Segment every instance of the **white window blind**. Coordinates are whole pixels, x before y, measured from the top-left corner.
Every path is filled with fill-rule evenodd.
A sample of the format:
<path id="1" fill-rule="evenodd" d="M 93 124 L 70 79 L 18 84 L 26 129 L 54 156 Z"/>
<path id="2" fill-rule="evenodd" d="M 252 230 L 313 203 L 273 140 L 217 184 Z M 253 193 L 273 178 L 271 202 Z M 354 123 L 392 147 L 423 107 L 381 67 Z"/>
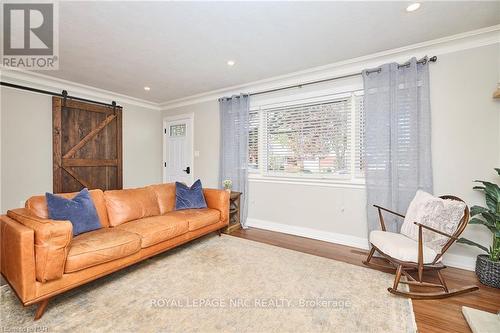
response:
<path id="1" fill-rule="evenodd" d="M 255 110 L 251 110 L 249 114 L 249 158 L 248 167 L 250 171 L 254 171 L 259 169 L 259 112 Z"/>
<path id="2" fill-rule="evenodd" d="M 273 176 L 331 178 L 338 178 L 349 179 L 363 176 L 363 165 L 362 156 L 364 129 L 363 99 L 361 94 L 353 92 L 336 96 L 331 96 L 321 101 L 268 108 L 262 108 L 250 111 L 249 154 L 249 170 L 260 173 L 264 176 Z"/>
<path id="3" fill-rule="evenodd" d="M 364 177 L 364 162 L 363 158 L 364 148 L 365 124 L 365 114 L 363 100 L 363 95 L 359 94 L 354 96 L 355 108 L 355 124 L 354 122 L 356 136 L 354 144 L 355 157 L 354 162 L 354 171 L 352 176 L 356 178 L 360 178 Z"/>

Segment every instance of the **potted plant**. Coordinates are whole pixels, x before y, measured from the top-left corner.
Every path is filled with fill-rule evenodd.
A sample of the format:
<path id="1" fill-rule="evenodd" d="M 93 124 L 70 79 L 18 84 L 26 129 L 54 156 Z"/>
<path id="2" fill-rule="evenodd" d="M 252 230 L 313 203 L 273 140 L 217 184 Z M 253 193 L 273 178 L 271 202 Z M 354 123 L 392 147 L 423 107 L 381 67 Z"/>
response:
<path id="1" fill-rule="evenodd" d="M 233 185 L 231 180 L 229 179 L 225 179 L 222 183 L 225 190 L 231 192 L 232 186 Z"/>
<path id="2" fill-rule="evenodd" d="M 481 283 L 493 287 L 500 288 L 500 189 L 498 185 L 487 181 L 475 181 L 482 184 L 482 186 L 476 186 L 473 188 L 484 192 L 487 207 L 475 206 L 471 207 L 471 217 L 470 224 L 481 224 L 488 228 L 493 233 L 493 242 L 489 249 L 486 247 L 465 238 L 460 238 L 458 242 L 478 247 L 487 253 L 478 255 L 476 262 L 476 273 Z M 495 169 L 500 177 L 500 167 Z"/>

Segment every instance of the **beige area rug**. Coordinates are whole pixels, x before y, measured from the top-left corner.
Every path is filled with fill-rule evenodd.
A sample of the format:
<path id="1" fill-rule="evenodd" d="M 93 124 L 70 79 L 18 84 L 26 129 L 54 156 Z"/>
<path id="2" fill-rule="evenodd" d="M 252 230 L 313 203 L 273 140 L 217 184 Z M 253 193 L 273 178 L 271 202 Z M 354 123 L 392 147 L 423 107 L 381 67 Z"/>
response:
<path id="1" fill-rule="evenodd" d="M 392 275 L 370 269 L 230 236 L 219 237 L 210 235 L 59 296 L 52 301 L 43 317 L 38 322 L 33 322 L 34 308 L 23 308 L 10 288 L 6 286 L 1 288 L 1 331 L 39 332 L 275 332 L 415 332 L 415 326 L 411 302 L 386 292 L 392 282 Z"/>

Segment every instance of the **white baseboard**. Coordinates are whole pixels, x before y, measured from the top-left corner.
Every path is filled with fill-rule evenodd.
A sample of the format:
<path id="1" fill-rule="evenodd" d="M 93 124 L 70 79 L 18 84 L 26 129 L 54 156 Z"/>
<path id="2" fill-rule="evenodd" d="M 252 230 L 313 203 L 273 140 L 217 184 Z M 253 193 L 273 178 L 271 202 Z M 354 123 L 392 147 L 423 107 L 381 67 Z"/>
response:
<path id="1" fill-rule="evenodd" d="M 294 226 L 252 218 L 247 218 L 247 226 L 299 236 L 333 243 L 355 247 L 367 250 L 368 248 L 368 240 L 365 238 L 342 234 L 323 231 L 304 227 Z"/>
<path id="2" fill-rule="evenodd" d="M 309 238 L 328 242 L 338 244 L 355 247 L 360 249 L 367 250 L 368 248 L 368 241 L 366 238 L 318 230 L 305 227 L 294 226 L 263 220 L 251 218 L 247 218 L 247 226 L 267 230 Z M 475 268 L 475 258 L 446 253 L 442 261 L 448 266 L 473 271 Z"/>

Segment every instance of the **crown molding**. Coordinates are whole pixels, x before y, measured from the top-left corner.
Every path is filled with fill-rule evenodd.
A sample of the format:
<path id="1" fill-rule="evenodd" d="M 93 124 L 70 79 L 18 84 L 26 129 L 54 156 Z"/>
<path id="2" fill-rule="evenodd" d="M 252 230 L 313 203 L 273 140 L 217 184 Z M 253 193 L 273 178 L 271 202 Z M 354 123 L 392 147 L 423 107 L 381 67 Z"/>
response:
<path id="1" fill-rule="evenodd" d="M 471 31 L 402 47 L 333 63 L 266 79 L 228 87 L 190 96 L 160 103 L 159 105 L 162 110 L 167 110 L 189 105 L 216 100 L 222 96 L 243 93 L 250 93 L 258 91 L 278 88 L 284 86 L 292 85 L 360 72 L 364 69 L 378 66 L 383 63 L 392 62 L 403 62 L 414 56 L 418 58 L 428 55 L 442 55 L 459 51 L 500 43 L 500 24 L 493 26 Z"/>
<path id="2" fill-rule="evenodd" d="M 114 92 L 70 81 L 52 77 L 38 73 L 18 69 L 14 70 L 0 66 L 1 72 L 0 76 L 2 81 L 19 85 L 26 85 L 38 89 L 60 92 L 66 89 L 70 95 L 96 100 L 108 103 L 114 100 L 120 105 L 132 105 L 158 111 L 161 110 L 159 103 L 149 101 L 132 97 Z"/>

